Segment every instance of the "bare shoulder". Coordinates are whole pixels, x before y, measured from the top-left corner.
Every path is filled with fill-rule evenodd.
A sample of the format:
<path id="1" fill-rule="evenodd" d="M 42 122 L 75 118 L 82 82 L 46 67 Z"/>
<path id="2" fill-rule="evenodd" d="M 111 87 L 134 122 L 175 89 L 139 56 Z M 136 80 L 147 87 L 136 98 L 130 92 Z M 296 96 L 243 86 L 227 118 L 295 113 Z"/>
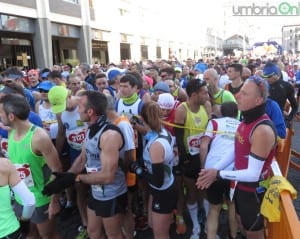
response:
<path id="1" fill-rule="evenodd" d="M 262 139 L 260 140 L 265 140 L 267 138 L 274 139 L 275 137 L 275 133 L 271 126 L 266 124 L 261 124 L 257 126 L 253 132 L 252 136 L 252 140 L 254 138 L 257 140 Z"/>
<path id="2" fill-rule="evenodd" d="M 120 148 L 122 146 L 123 142 L 122 143 L 122 138 L 121 133 L 117 131 L 118 130 L 108 129 L 101 135 L 100 145 L 103 150 L 103 146 L 108 147 L 114 148 L 116 147 Z"/>
<path id="3" fill-rule="evenodd" d="M 34 134 L 33 135 L 33 140 L 41 142 L 39 141 L 41 140 L 46 140 L 50 139 L 49 135 L 47 133 L 43 128 L 37 127 L 35 130 Z"/>
<path id="4" fill-rule="evenodd" d="M 32 138 L 32 145 L 33 151 L 40 151 L 41 148 L 46 148 L 44 147 L 51 146 L 52 144 L 51 139 L 47 133 L 43 128 L 37 127 L 35 130 L 35 131 Z"/>

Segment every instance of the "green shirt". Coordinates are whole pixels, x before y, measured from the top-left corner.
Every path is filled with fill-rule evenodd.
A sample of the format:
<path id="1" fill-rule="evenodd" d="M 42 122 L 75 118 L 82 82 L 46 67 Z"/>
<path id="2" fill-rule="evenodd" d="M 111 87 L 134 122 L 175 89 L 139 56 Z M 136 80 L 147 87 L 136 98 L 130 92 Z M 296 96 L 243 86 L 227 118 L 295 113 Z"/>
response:
<path id="1" fill-rule="evenodd" d="M 20 225 L 16 217 L 11 205 L 10 191 L 10 187 L 8 185 L 4 186 L 0 186 L 0 234 L 0 238 L 4 237 L 16 231 L 20 226 Z"/>
<path id="2" fill-rule="evenodd" d="M 8 138 L 8 154 L 9 158 L 16 167 L 20 174 L 20 176 L 29 189 L 34 195 L 36 200 L 36 207 L 44 206 L 50 202 L 50 197 L 43 195 L 42 192 L 45 184 L 49 181 L 51 174 L 49 169 L 43 156 L 36 155 L 32 150 L 32 146 L 31 144 L 33 135 L 36 129 L 35 126 L 32 126 L 21 140 L 17 141 L 14 138 L 15 130 L 11 131 Z M 21 204 L 20 198 L 16 197 L 16 201 Z"/>

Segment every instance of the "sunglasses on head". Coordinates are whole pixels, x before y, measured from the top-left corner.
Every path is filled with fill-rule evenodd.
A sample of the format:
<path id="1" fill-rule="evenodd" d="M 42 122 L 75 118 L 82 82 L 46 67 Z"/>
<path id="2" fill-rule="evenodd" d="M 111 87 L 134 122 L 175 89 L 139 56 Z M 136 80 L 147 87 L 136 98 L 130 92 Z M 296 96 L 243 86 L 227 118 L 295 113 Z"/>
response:
<path id="1" fill-rule="evenodd" d="M 39 92 L 42 93 L 48 93 L 49 91 L 50 90 L 40 89 L 39 88 Z"/>

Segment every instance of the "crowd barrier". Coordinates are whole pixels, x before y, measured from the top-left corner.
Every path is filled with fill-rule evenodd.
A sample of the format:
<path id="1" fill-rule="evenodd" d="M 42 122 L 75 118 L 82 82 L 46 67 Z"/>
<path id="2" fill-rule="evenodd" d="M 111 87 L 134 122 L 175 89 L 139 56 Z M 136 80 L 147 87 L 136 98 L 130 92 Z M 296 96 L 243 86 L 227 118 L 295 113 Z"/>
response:
<path id="1" fill-rule="evenodd" d="M 280 193 L 280 209 L 281 213 L 280 222 L 268 222 L 266 219 L 265 228 L 265 239 L 300 239 L 300 223 L 290 194 L 287 190 Z M 297 152 L 291 149 L 293 132 L 291 129 L 287 129 L 287 137 L 279 143 L 278 149 L 275 158 L 275 168 L 277 164 L 280 170 L 272 170 L 275 175 L 287 177 L 289 166 L 300 170 L 300 166 L 291 160 L 291 155 L 300 159 L 300 153 Z"/>

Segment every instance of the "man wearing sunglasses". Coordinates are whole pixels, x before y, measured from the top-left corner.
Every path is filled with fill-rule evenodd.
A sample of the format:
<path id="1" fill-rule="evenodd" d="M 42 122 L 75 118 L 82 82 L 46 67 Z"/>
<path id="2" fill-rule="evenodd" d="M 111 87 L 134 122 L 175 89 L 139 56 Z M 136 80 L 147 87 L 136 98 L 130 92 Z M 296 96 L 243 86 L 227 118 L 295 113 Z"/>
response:
<path id="1" fill-rule="evenodd" d="M 234 200 L 238 220 L 240 220 L 241 224 L 245 230 L 247 239 L 264 239 L 264 218 L 260 213 L 260 209 L 265 190 L 261 185 L 263 181 L 268 179 L 271 175 L 271 163 L 276 152 L 276 139 L 277 137 L 276 130 L 272 122 L 265 112 L 265 106 L 268 95 L 268 89 L 267 82 L 257 76 L 252 76 L 245 82 L 237 96 L 238 109 L 242 112 L 243 120 L 238 127 L 235 139 L 235 152 L 234 171 L 211 169 L 202 169 L 196 183 L 197 187 L 201 189 L 206 189 L 217 179 L 226 179 L 232 181 L 231 190 L 231 200 Z"/>
<path id="2" fill-rule="evenodd" d="M 22 72 L 16 67 L 10 67 L 4 72 L 3 77 L 4 75 L 3 82 L 4 84 L 8 84 L 12 82 L 14 82 L 21 86 L 23 89 L 26 99 L 28 102 L 30 106 L 30 109 L 33 110 L 35 109 L 35 100 L 30 90 L 26 89 L 24 85 L 23 80 L 24 77 Z"/>
<path id="3" fill-rule="evenodd" d="M 296 100 L 293 86 L 287 82 L 285 82 L 282 78 L 281 72 L 278 66 L 272 62 L 268 62 L 264 67 L 262 77 L 267 79 L 267 80 L 269 84 L 269 98 L 276 101 L 279 105 L 281 109 L 284 114 L 287 127 L 291 126 L 291 122 L 293 119 L 298 110 L 298 105 Z M 284 108 L 287 101 L 289 101 L 290 107 L 291 105 L 291 109 L 290 113 L 288 113 L 284 112 Z"/>

